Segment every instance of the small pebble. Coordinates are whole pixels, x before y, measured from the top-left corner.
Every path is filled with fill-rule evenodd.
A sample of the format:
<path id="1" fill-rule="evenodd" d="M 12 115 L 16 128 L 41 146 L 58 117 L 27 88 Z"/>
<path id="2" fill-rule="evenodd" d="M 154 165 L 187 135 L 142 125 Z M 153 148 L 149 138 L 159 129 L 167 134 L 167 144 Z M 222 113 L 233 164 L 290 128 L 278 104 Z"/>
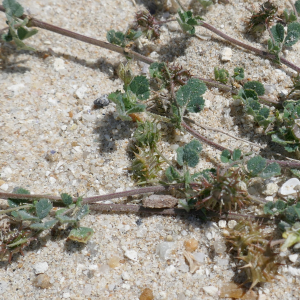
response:
<path id="1" fill-rule="evenodd" d="M 46 262 L 40 262 L 33 265 L 33 267 L 34 271 L 36 275 L 45 273 L 47 271 L 49 267 L 48 268 L 48 263 Z"/>
<path id="2" fill-rule="evenodd" d="M 173 239 L 172 235 L 167 235 L 166 240 L 168 242 L 172 242 L 173 240 Z"/>
<path id="3" fill-rule="evenodd" d="M 225 47 L 222 51 L 220 55 L 221 56 L 221 60 L 222 62 L 226 62 L 231 61 L 232 53 L 232 52 L 231 48 Z"/>
<path id="4" fill-rule="evenodd" d="M 108 98 L 108 96 L 109 95 L 105 94 L 101 96 L 94 101 L 94 107 L 97 108 L 103 108 L 104 106 L 108 106 L 110 102 Z"/>
<path id="5" fill-rule="evenodd" d="M 145 288 L 141 294 L 139 298 L 139 300 L 153 300 L 154 298 L 154 296 L 152 290 L 149 288 Z"/>
<path id="6" fill-rule="evenodd" d="M 40 274 L 33 280 L 33 284 L 36 288 L 37 287 L 44 289 L 49 288 L 52 284 L 50 282 L 50 277 L 48 275 L 44 274 Z"/>
<path id="7" fill-rule="evenodd" d="M 300 182 L 297 178 L 291 178 L 283 184 L 280 188 L 278 192 L 281 196 L 289 196 L 294 195 L 298 192 L 294 189 L 298 184 L 299 186 Z"/>
<path id="8" fill-rule="evenodd" d="M 86 91 L 87 93 L 88 88 L 86 86 L 82 86 L 75 91 L 75 95 L 77 98 L 82 100 L 84 98 Z"/>
<path id="9" fill-rule="evenodd" d="M 120 266 L 120 258 L 115 256 L 113 256 L 109 259 L 108 264 L 110 268 L 115 268 Z"/>
<path id="10" fill-rule="evenodd" d="M 184 246 L 186 250 L 186 251 L 191 252 L 193 252 L 197 249 L 199 244 L 198 241 L 193 238 L 192 239 L 184 241 Z"/>
<path id="11" fill-rule="evenodd" d="M 55 58 L 53 64 L 54 70 L 57 71 L 64 69 L 65 69 L 65 64 L 63 59 L 59 58 Z"/>
<path id="12" fill-rule="evenodd" d="M 261 193 L 264 194 L 266 196 L 271 196 L 275 194 L 275 192 L 276 194 L 279 188 L 277 184 L 272 182 L 271 182 L 267 184 L 266 185 L 265 190 Z"/>
<path id="13" fill-rule="evenodd" d="M 233 228 L 236 226 L 237 222 L 235 220 L 232 220 L 228 221 L 228 228 L 232 229 Z"/>
<path id="14" fill-rule="evenodd" d="M 209 295 L 214 296 L 218 296 L 218 288 L 214 286 L 205 286 L 207 287 L 203 287 L 204 292 Z"/>
<path id="15" fill-rule="evenodd" d="M 124 254 L 125 256 L 131 260 L 136 261 L 137 261 L 137 252 L 134 250 L 126 250 Z"/>
<path id="16" fill-rule="evenodd" d="M 226 221 L 224 220 L 220 220 L 218 223 L 219 228 L 226 228 Z"/>
<path id="17" fill-rule="evenodd" d="M 299 255 L 297 254 L 291 254 L 293 255 L 289 255 L 289 260 L 294 263 L 297 261 Z"/>

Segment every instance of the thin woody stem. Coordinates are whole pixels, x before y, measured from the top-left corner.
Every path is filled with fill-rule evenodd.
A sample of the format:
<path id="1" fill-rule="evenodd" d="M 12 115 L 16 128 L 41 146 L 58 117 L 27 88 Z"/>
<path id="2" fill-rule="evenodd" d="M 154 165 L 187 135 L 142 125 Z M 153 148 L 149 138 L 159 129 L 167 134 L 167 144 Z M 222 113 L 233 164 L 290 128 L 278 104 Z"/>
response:
<path id="1" fill-rule="evenodd" d="M 189 133 L 198 139 L 215 148 L 222 151 L 227 150 L 231 152 L 229 153 L 233 153 L 233 151 L 210 140 L 203 136 L 199 133 L 189 126 L 184 122 L 182 120 L 181 124 Z"/>
<path id="2" fill-rule="evenodd" d="M 217 29 L 211 25 L 202 21 L 199 25 L 213 32 L 226 40 L 243 48 L 251 51 L 259 55 L 272 61 L 274 61 L 275 58 L 276 60 L 276 56 L 268 53 L 268 52 L 261 50 L 246 44 L 229 36 Z M 300 73 L 300 68 L 295 65 L 289 61 L 283 58 L 281 58 L 281 63 L 282 63 L 294 70 Z"/>
<path id="3" fill-rule="evenodd" d="M 118 53 L 123 55 L 128 56 L 148 64 L 155 62 L 155 60 L 149 58 L 129 49 L 128 50 L 116 45 L 106 42 L 85 36 L 56 26 L 50 24 L 39 20 L 35 18 L 31 18 L 24 14 L 18 18 L 25 20 L 26 17 L 29 18 L 29 23 L 25 26 L 30 27 L 36 27 L 48 30 L 65 36 L 73 38 L 77 40 L 107 49 Z M 5 12 L 4 6 L 0 5 L 0 11 Z"/>

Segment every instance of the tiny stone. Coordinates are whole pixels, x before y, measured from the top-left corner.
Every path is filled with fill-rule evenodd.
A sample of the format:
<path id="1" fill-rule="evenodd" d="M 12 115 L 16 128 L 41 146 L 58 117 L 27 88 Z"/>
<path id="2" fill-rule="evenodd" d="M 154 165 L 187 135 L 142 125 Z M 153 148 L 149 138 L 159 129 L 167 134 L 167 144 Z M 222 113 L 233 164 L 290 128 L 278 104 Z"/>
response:
<path id="1" fill-rule="evenodd" d="M 48 263 L 46 262 L 40 262 L 35 264 L 34 263 L 33 268 L 34 270 L 36 275 L 45 273 L 48 269 Z"/>
<path id="2" fill-rule="evenodd" d="M 174 246 L 175 243 L 173 242 L 163 242 L 158 245 L 157 244 L 156 251 L 156 255 L 157 253 L 162 260 L 167 260 L 169 257 L 169 255 Z"/>
<path id="3" fill-rule="evenodd" d="M 145 288 L 141 294 L 139 298 L 139 300 L 153 300 L 154 298 L 154 296 L 152 290 L 149 288 Z"/>
<path id="4" fill-rule="evenodd" d="M 298 192 L 293 188 L 300 184 L 300 181 L 296 178 L 291 178 L 283 184 L 280 188 L 278 192 L 281 196 L 290 196 L 295 194 Z"/>
<path id="5" fill-rule="evenodd" d="M 104 264 L 100 266 L 99 271 L 101 273 L 105 274 L 109 273 L 110 270 L 110 266 L 111 268 L 115 268 L 112 263 L 112 266 L 108 265 L 109 264 Z"/>
<path id="6" fill-rule="evenodd" d="M 293 255 L 289 255 L 289 260 L 294 263 L 297 261 L 299 255 L 297 254 L 291 254 Z"/>
<path id="7" fill-rule="evenodd" d="M 50 281 L 50 277 L 48 275 L 44 274 L 40 274 L 33 280 L 33 284 L 36 288 L 37 287 L 44 289 L 49 288 L 51 285 Z"/>
<path id="8" fill-rule="evenodd" d="M 184 246 L 186 250 L 186 251 L 193 252 L 198 248 L 198 241 L 193 238 L 192 239 L 184 241 Z"/>
<path id="9" fill-rule="evenodd" d="M 75 95 L 78 99 L 83 99 L 85 95 L 85 94 L 88 89 L 86 86 L 82 86 L 76 90 Z"/>
<path id="10" fill-rule="evenodd" d="M 108 98 L 108 96 L 109 95 L 105 94 L 101 96 L 94 101 L 94 107 L 97 108 L 103 108 L 104 106 L 108 106 L 110 102 Z"/>
<path id="11" fill-rule="evenodd" d="M 109 259 L 108 264 L 110 268 L 115 268 L 119 266 L 120 266 L 120 258 L 115 256 L 113 256 Z"/>
<path id="12" fill-rule="evenodd" d="M 130 276 L 129 275 L 127 272 L 123 272 L 121 276 L 123 280 L 127 280 L 126 281 L 130 280 Z"/>
<path id="13" fill-rule="evenodd" d="M 194 255 L 193 256 L 197 262 L 202 263 L 203 263 L 205 258 L 205 254 L 201 252 L 196 252 L 192 254 Z"/>
<path id="14" fill-rule="evenodd" d="M 221 228 L 226 228 L 226 221 L 225 220 L 221 220 L 218 222 L 218 226 Z"/>
<path id="15" fill-rule="evenodd" d="M 214 296 L 218 296 L 218 288 L 214 286 L 205 286 L 207 287 L 203 287 L 204 292 L 209 295 Z"/>
<path id="16" fill-rule="evenodd" d="M 221 60 L 222 62 L 226 62 L 231 61 L 232 53 L 232 52 L 231 48 L 226 47 L 222 50 L 221 55 Z"/>
<path id="17" fill-rule="evenodd" d="M 136 261 L 137 261 L 137 252 L 134 250 L 126 250 L 124 254 L 125 256 L 131 260 Z"/>
<path id="18" fill-rule="evenodd" d="M 235 220 L 232 220 L 228 221 L 228 228 L 232 229 L 233 228 L 236 226 L 237 222 Z"/>
<path id="19" fill-rule="evenodd" d="M 5 191 L 7 191 L 9 187 L 10 186 L 6 183 L 5 183 L 1 185 L 0 188 L 1 189 Z"/>
<path id="20" fill-rule="evenodd" d="M 55 71 L 59 71 L 60 70 L 65 69 L 65 64 L 63 59 L 59 58 L 55 58 L 53 63 L 54 69 Z"/>
<path id="21" fill-rule="evenodd" d="M 265 189 L 262 193 L 267 196 L 271 196 L 275 194 L 275 192 L 276 194 L 279 188 L 277 184 L 272 182 L 271 182 L 267 184 L 266 185 Z"/>
<path id="22" fill-rule="evenodd" d="M 53 177 L 49 177 L 49 180 L 50 184 L 54 184 L 56 181 L 57 180 Z"/>
<path id="23" fill-rule="evenodd" d="M 70 298 L 70 296 L 71 296 L 69 292 L 65 292 L 67 293 L 63 293 L 63 298 Z"/>
<path id="24" fill-rule="evenodd" d="M 167 235 L 166 240 L 168 242 L 172 242 L 173 240 L 173 239 L 172 235 Z"/>

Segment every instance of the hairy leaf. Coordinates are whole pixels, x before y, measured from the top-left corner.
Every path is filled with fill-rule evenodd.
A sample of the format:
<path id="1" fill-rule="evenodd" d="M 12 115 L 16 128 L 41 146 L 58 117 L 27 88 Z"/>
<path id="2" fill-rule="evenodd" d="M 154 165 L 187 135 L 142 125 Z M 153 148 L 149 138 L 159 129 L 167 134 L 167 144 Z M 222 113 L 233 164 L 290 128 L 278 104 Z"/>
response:
<path id="1" fill-rule="evenodd" d="M 125 44 L 125 36 L 122 32 L 118 31 L 117 32 L 114 30 L 110 30 L 109 32 L 108 30 L 106 37 L 109 43 L 110 43 L 123 47 L 127 46 Z"/>
<path id="2" fill-rule="evenodd" d="M 136 76 L 131 82 L 129 86 L 129 89 L 134 93 L 137 95 L 138 99 L 143 100 L 145 100 L 149 98 L 150 94 L 149 86 L 149 82 L 147 78 L 144 76 Z"/>
<path id="3" fill-rule="evenodd" d="M 35 29 L 30 30 L 27 30 L 27 29 L 23 27 L 19 27 L 17 30 L 17 33 L 20 40 L 23 40 L 29 38 L 34 35 L 39 31 Z"/>
<path id="4" fill-rule="evenodd" d="M 34 221 L 36 221 L 41 220 L 39 218 L 30 214 L 24 210 L 20 210 L 15 212 L 21 220 Z"/>
<path id="5" fill-rule="evenodd" d="M 266 159 L 265 159 L 260 156 L 256 156 L 252 158 L 247 162 L 247 166 L 248 170 L 252 176 L 257 176 L 266 166 Z"/>
<path id="6" fill-rule="evenodd" d="M 42 219 L 46 217 L 49 213 L 53 207 L 53 206 L 50 200 L 48 199 L 40 199 L 35 206 L 36 210 L 36 213 L 39 219 Z"/>
<path id="7" fill-rule="evenodd" d="M 89 213 L 89 207 L 87 204 L 82 206 L 77 214 L 76 219 L 79 221 L 80 220 Z"/>
<path id="8" fill-rule="evenodd" d="M 261 96 L 264 95 L 265 91 L 263 84 L 257 81 L 250 81 L 245 83 L 243 88 L 246 90 L 247 89 L 254 90 L 257 94 L 257 95 Z"/>
<path id="9" fill-rule="evenodd" d="M 278 23 L 276 25 L 271 28 L 271 32 L 275 41 L 279 43 L 282 43 L 284 39 L 284 28 L 282 24 Z"/>
<path id="10" fill-rule="evenodd" d="M 69 194 L 65 193 L 62 193 L 61 196 L 61 198 L 63 202 L 66 206 L 68 206 L 73 203 L 73 199 L 72 198 Z"/>
<path id="11" fill-rule="evenodd" d="M 19 17 L 23 15 L 24 11 L 23 7 L 16 1 L 14 0 L 4 0 L 3 3 L 3 5 L 5 9 L 6 14 L 10 15 L 11 16 Z"/>
<path id="12" fill-rule="evenodd" d="M 46 230 L 51 228 L 56 224 L 58 223 L 58 220 L 54 219 L 53 220 L 47 221 L 43 223 L 34 223 L 29 226 L 31 229 L 39 231 L 42 230 Z"/>
<path id="13" fill-rule="evenodd" d="M 93 233 L 93 229 L 85 227 L 78 227 L 80 228 L 72 229 L 68 237 L 68 240 L 71 240 L 82 243 L 87 243 L 90 238 L 92 237 Z"/>
<path id="14" fill-rule="evenodd" d="M 234 70 L 234 76 L 233 74 L 234 79 L 238 81 L 244 79 L 244 69 L 241 67 L 236 67 Z"/>
<path id="15" fill-rule="evenodd" d="M 281 170 L 280 166 L 276 163 L 275 162 L 270 164 L 258 175 L 261 177 L 265 179 L 267 179 L 281 174 Z"/>

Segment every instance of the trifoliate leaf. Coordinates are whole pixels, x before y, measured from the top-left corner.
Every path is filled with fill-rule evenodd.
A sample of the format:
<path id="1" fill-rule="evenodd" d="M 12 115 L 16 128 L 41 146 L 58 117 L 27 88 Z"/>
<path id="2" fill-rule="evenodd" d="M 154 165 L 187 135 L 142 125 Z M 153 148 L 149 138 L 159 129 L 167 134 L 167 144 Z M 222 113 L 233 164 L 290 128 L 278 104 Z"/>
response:
<path id="1" fill-rule="evenodd" d="M 36 213 L 39 219 L 42 219 L 46 217 L 49 213 L 53 207 L 53 206 L 50 200 L 48 199 L 40 199 L 35 206 L 36 210 Z"/>
<path id="2" fill-rule="evenodd" d="M 185 148 L 184 151 L 183 157 L 183 161 L 187 162 L 188 166 L 191 167 L 196 167 L 199 161 L 199 153 L 194 150 L 190 148 Z"/>
<path id="3" fill-rule="evenodd" d="M 243 87 L 246 91 L 246 89 L 254 90 L 257 94 L 257 95 L 261 96 L 264 95 L 265 91 L 265 89 L 262 83 L 261 83 L 257 81 L 248 81 L 250 82 L 246 82 Z"/>
<path id="4" fill-rule="evenodd" d="M 296 22 L 291 22 L 293 23 L 288 24 L 288 28 L 287 35 L 285 39 L 284 44 L 287 47 L 289 47 L 297 43 L 300 37 L 300 23 Z"/>
<path id="5" fill-rule="evenodd" d="M 85 227 L 78 227 L 80 228 L 72 229 L 68 237 L 68 240 L 71 240 L 82 243 L 87 243 L 90 238 L 92 237 L 93 233 L 93 229 Z"/>

